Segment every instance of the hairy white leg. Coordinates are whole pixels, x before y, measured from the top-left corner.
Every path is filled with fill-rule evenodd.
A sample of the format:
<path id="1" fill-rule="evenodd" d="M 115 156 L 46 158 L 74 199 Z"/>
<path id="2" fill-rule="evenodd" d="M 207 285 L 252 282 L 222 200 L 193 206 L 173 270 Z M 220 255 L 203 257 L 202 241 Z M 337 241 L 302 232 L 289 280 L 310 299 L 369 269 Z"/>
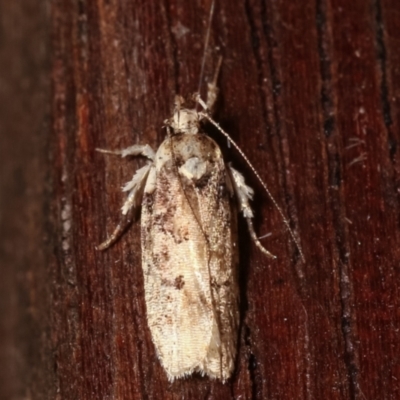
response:
<path id="1" fill-rule="evenodd" d="M 155 154 L 155 153 L 151 147 L 147 144 L 145 145 L 133 145 L 124 149 L 118 150 L 109 150 L 97 148 L 95 150 L 102 153 L 119 155 L 122 157 L 133 156 L 137 156 L 141 155 L 147 158 L 152 161 L 154 160 Z"/>
<path id="2" fill-rule="evenodd" d="M 128 192 L 128 196 L 121 210 L 123 215 L 127 215 L 130 210 L 137 207 L 141 204 L 145 184 L 150 170 L 153 166 L 153 164 L 149 164 L 136 171 L 132 179 L 123 186 L 122 191 L 124 192 Z"/>
<path id="3" fill-rule="evenodd" d="M 153 168 L 153 164 L 149 164 L 136 171 L 132 179 L 123 186 L 122 191 L 129 192 L 127 198 L 122 207 L 122 217 L 121 221 L 114 230 L 112 234 L 102 243 L 95 248 L 98 250 L 104 250 L 111 246 L 120 236 L 132 220 L 134 211 L 142 202 L 143 193 L 149 172 Z"/>
<path id="4" fill-rule="evenodd" d="M 243 175 L 229 165 L 230 172 L 233 179 L 233 184 L 236 195 L 242 212 L 247 222 L 248 228 L 251 236 L 254 242 L 259 249 L 265 254 L 270 257 L 275 259 L 276 257 L 267 250 L 260 242 L 255 232 L 253 224 L 252 219 L 254 215 L 249 202 L 253 197 L 254 192 L 253 189 L 246 185 Z"/>

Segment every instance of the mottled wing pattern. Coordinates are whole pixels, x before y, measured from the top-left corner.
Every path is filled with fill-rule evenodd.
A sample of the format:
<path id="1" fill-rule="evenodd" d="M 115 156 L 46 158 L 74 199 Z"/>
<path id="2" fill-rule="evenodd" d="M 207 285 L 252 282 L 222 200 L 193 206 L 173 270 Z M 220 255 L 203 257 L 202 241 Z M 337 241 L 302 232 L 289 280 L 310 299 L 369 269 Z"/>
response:
<path id="1" fill-rule="evenodd" d="M 142 208 L 142 253 L 148 322 L 158 355 L 171 380 L 198 371 L 203 371 L 210 376 L 225 380 L 232 374 L 236 353 L 239 318 L 237 276 L 236 211 L 232 205 L 229 176 L 219 149 L 212 139 L 202 134 L 194 135 L 179 135 L 165 140 L 158 151 L 155 159 L 156 184 L 149 182 L 145 190 Z"/>

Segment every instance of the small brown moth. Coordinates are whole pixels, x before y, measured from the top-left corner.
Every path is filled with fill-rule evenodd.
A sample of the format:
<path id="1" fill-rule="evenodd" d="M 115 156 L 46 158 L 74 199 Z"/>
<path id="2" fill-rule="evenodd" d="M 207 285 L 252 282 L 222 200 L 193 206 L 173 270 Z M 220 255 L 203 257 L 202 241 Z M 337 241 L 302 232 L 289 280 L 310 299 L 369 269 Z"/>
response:
<path id="1" fill-rule="evenodd" d="M 165 122 L 169 134 L 155 154 L 148 145 L 136 145 L 119 152 L 123 157 L 131 155 L 145 155 L 150 161 L 146 166 L 138 170 L 132 180 L 122 189 L 130 193 L 122 209 L 123 216 L 141 204 L 142 209 L 141 220 L 142 263 L 144 278 L 148 323 L 159 358 L 171 381 L 196 371 L 224 381 L 232 375 L 236 355 L 239 321 L 237 267 L 238 260 L 237 247 L 236 206 L 233 197 L 235 193 L 249 225 L 251 234 L 259 247 L 265 252 L 255 235 L 252 223 L 253 216 L 249 203 L 254 191 L 244 183 L 244 177 L 230 166 L 226 166 L 218 145 L 201 130 L 201 123 L 207 118 L 205 113 L 183 107 L 183 99 L 178 96 L 173 117 Z M 216 86 L 211 84 L 206 105 L 198 98 L 206 113 L 212 108 L 216 97 Z M 99 249 L 105 249 L 116 239 L 120 232 L 119 228 Z"/>
<path id="2" fill-rule="evenodd" d="M 122 208 L 123 217 L 130 222 L 134 210 L 141 205 L 141 236 L 142 258 L 148 324 L 157 353 L 170 381 L 187 376 L 195 372 L 225 381 L 232 375 L 236 359 L 239 322 L 239 295 L 237 277 L 238 252 L 237 241 L 237 204 L 246 219 L 252 239 L 259 249 L 268 256 L 276 258 L 262 246 L 255 233 L 252 221 L 253 213 L 249 203 L 253 195 L 253 190 L 245 184 L 244 177 L 232 167 L 224 162 L 221 151 L 215 141 L 205 134 L 202 127 L 204 122 L 209 121 L 231 141 L 248 163 L 262 184 L 281 214 L 302 256 L 301 250 L 282 212 L 248 159 L 233 141 L 211 117 L 218 92 L 216 84 L 220 61 L 213 82 L 208 84 L 207 98 L 205 103 L 197 93 L 193 100 L 203 109 L 185 108 L 183 98 L 177 95 L 173 116 L 165 121 L 167 137 L 155 153 L 148 145 L 135 145 L 120 151 L 97 150 L 102 152 L 128 156 L 144 156 L 149 160 L 148 164 L 138 170 L 130 182 L 122 188 L 129 195 Z M 119 224 L 113 233 L 98 249 L 106 249 L 119 237 L 125 224 Z"/>

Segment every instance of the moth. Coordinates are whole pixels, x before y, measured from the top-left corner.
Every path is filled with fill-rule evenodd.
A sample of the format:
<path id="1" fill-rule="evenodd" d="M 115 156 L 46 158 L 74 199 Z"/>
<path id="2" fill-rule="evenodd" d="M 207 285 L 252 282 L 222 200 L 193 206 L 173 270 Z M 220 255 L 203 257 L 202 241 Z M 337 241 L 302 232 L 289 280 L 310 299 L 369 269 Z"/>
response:
<path id="1" fill-rule="evenodd" d="M 167 130 L 167 137 L 155 153 L 148 145 L 135 145 L 118 152 L 100 151 L 128 156 L 144 156 L 149 160 L 122 189 L 129 193 L 121 212 L 130 220 L 133 210 L 141 206 L 141 236 L 142 262 L 148 323 L 159 359 L 171 381 L 196 372 L 225 381 L 231 376 L 235 365 L 239 323 L 239 294 L 237 276 L 238 253 L 237 238 L 237 204 L 246 219 L 254 241 L 263 252 L 273 257 L 261 244 L 255 235 L 252 221 L 253 213 L 249 203 L 253 195 L 253 190 L 245 184 L 243 175 L 225 163 L 220 149 L 216 142 L 205 133 L 202 126 L 214 106 L 218 90 L 214 81 L 208 88 L 207 103 L 196 96 L 196 100 L 203 109 L 200 113 L 196 109 L 184 108 L 184 98 L 177 96 L 173 116 L 164 122 Z M 122 224 L 114 232 L 98 249 L 103 250 L 110 246 L 122 232 Z"/>
<path id="2" fill-rule="evenodd" d="M 141 244 L 147 321 L 158 357 L 170 381 L 181 378 L 196 372 L 226 382 L 234 371 L 238 340 L 239 322 L 238 249 L 237 214 L 239 208 L 246 220 L 252 240 L 262 252 L 271 257 L 276 258 L 264 248 L 256 236 L 253 226 L 253 214 L 250 204 L 254 190 L 246 185 L 243 175 L 224 161 L 220 148 L 204 131 L 203 124 L 208 121 L 227 137 L 245 159 L 262 184 L 283 217 L 296 244 L 298 244 L 282 212 L 248 159 L 234 142 L 211 116 L 218 95 L 217 80 L 220 61 L 214 79 L 208 86 L 207 98 L 204 102 L 198 94 L 194 95 L 195 108 L 186 107 L 184 99 L 177 95 L 172 117 L 163 121 L 168 135 L 155 153 L 149 145 L 135 145 L 119 151 L 96 149 L 102 152 L 126 156 L 144 156 L 148 161 L 145 166 L 136 171 L 132 179 L 122 189 L 129 194 L 122 208 L 124 223 L 120 223 L 110 237 L 98 247 L 99 251 L 108 248 L 120 235 L 138 207 L 141 207 Z"/>

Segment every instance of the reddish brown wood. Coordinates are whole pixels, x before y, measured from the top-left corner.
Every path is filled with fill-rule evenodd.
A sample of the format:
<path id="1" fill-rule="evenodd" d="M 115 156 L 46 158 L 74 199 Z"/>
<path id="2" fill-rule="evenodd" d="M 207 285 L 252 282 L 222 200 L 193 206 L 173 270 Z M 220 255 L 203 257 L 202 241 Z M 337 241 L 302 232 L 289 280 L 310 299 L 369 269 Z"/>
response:
<path id="1" fill-rule="evenodd" d="M 156 356 L 146 322 L 140 254 L 140 226 L 136 222 L 116 245 L 101 254 L 93 249 L 117 224 L 123 197 L 120 187 L 143 162 L 122 160 L 96 153 L 95 147 L 115 149 L 146 142 L 156 149 L 163 139 L 162 121 L 170 116 L 175 93 L 189 95 L 197 90 L 210 2 L 111 0 L 86 1 L 60 0 L 52 2 L 47 15 L 44 2 L 29 0 L 19 6 L 4 0 L 1 7 L 7 36 L 0 53 L 1 92 L 0 153 L 2 163 L 1 187 L 1 261 L 4 266 L 1 305 L 0 358 L 7 367 L 0 370 L 0 399 L 28 395 L 36 399 L 207 399 L 394 399 L 400 397 L 400 337 L 399 208 L 400 168 L 398 152 L 400 117 L 400 3 L 394 0 L 217 1 L 205 71 L 205 82 L 211 78 L 219 55 L 224 56 L 220 78 L 221 96 L 216 117 L 247 154 L 278 201 L 301 241 L 307 262 L 303 264 L 279 216 L 242 159 L 211 129 L 229 161 L 244 172 L 249 183 L 256 189 L 255 208 L 258 233 L 273 232 L 264 243 L 279 260 L 267 260 L 250 241 L 244 224 L 240 225 L 242 320 L 237 371 L 226 385 L 197 376 L 169 384 Z"/>

